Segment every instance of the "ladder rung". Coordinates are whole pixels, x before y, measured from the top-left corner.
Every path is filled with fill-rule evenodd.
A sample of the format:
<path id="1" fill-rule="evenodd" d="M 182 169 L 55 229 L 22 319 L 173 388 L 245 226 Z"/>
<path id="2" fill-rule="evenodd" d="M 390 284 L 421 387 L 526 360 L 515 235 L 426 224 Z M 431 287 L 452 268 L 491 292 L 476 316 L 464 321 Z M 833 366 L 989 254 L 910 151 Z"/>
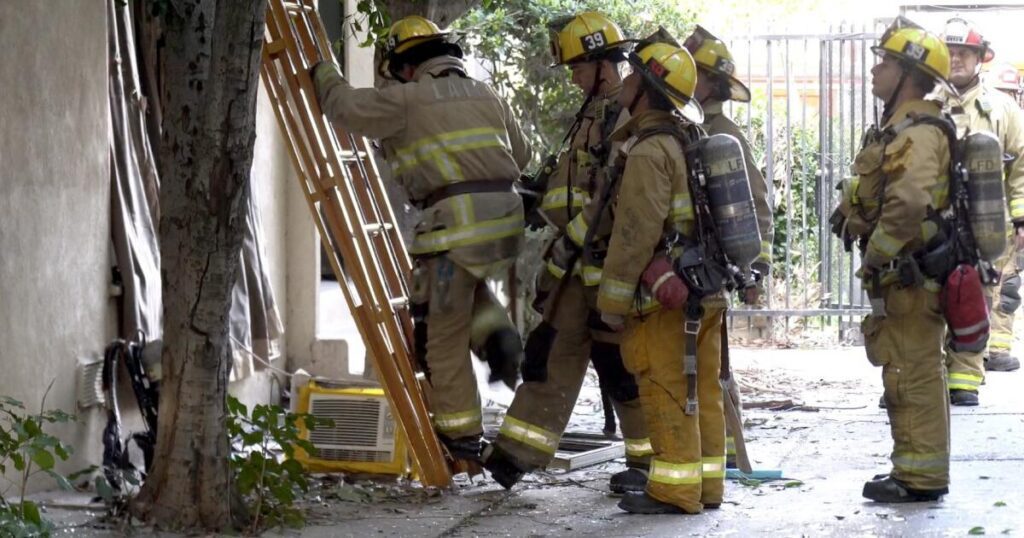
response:
<path id="1" fill-rule="evenodd" d="M 404 308 L 408 306 L 409 302 L 408 297 L 396 297 L 389 300 L 390 305 L 394 308 Z"/>
<path id="2" fill-rule="evenodd" d="M 354 152 L 346 150 L 342 150 L 340 153 L 340 157 L 342 161 L 355 161 L 369 158 L 366 152 Z"/>
<path id="3" fill-rule="evenodd" d="M 310 12 L 316 11 L 313 6 L 307 6 L 292 2 L 284 2 L 284 5 L 287 11 L 299 11 L 304 10 Z"/>
<path id="4" fill-rule="evenodd" d="M 266 43 L 265 45 L 269 56 L 274 57 L 279 55 L 285 50 L 286 46 L 283 41 L 278 40 Z"/>
<path id="5" fill-rule="evenodd" d="M 372 223 L 365 226 L 366 231 L 372 235 L 376 235 L 383 231 L 390 231 L 394 227 L 389 223 Z"/>

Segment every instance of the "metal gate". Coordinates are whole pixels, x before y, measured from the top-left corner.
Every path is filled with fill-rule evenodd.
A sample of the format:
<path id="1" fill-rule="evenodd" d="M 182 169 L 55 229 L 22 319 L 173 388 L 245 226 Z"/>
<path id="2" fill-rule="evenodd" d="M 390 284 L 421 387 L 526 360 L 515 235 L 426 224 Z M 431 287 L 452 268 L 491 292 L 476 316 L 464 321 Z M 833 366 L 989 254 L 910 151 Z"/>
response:
<path id="1" fill-rule="evenodd" d="M 791 318 L 804 318 L 801 323 L 843 329 L 869 309 L 855 272 L 859 265 L 858 255 L 845 252 L 840 241 L 830 234 L 828 219 L 838 202 L 837 187 L 846 175 L 860 145 L 862 133 L 880 114 L 870 88 L 870 70 L 877 58 L 870 50 L 880 36 L 880 28 L 844 25 L 822 34 L 755 35 L 728 43 L 739 66 L 738 76 L 749 86 L 754 97 L 750 105 L 732 103 L 728 111 L 746 133 L 768 182 L 775 212 L 775 235 L 773 247 L 773 277 L 767 286 L 767 303 L 765 309 L 735 309 L 731 315 L 744 317 L 765 315 L 785 321 L 775 326 L 789 328 Z"/>

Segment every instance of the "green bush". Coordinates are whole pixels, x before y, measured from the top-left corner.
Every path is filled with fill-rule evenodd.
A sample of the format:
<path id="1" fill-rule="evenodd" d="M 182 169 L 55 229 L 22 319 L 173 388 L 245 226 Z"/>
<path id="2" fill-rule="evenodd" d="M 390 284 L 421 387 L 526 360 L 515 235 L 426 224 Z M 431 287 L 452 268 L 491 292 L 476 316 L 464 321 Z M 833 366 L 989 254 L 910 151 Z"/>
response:
<path id="1" fill-rule="evenodd" d="M 45 410 L 45 393 L 38 413 L 29 413 L 22 402 L 6 396 L 0 396 L 0 477 L 7 485 L 0 489 L 0 537 L 22 537 L 49 536 L 54 527 L 51 522 L 43 518 L 39 507 L 36 503 L 24 499 L 30 479 L 42 474 L 47 475 L 61 488 L 67 490 L 73 489 L 70 482 L 81 473 L 66 477 L 54 469 L 58 461 L 67 461 L 73 449 L 45 431 L 48 425 L 72 422 L 75 417 L 61 410 Z M 13 479 L 6 474 L 12 470 Z M 14 497 L 8 496 L 13 489 Z"/>
<path id="2" fill-rule="evenodd" d="M 249 531 L 255 535 L 261 528 L 277 526 L 301 527 L 305 522 L 305 515 L 295 504 L 300 495 L 310 490 L 306 470 L 294 457 L 295 448 L 299 448 L 310 454 L 316 453 L 313 445 L 300 437 L 300 424 L 310 431 L 319 426 L 330 427 L 332 422 L 318 419 L 311 415 L 290 413 L 278 405 L 256 405 L 250 412 L 246 406 L 229 395 L 227 427 L 230 438 L 241 445 L 241 451 L 234 451 L 230 459 L 236 489 L 249 508 L 252 517 Z M 280 459 L 276 450 L 283 452 L 284 459 Z"/>

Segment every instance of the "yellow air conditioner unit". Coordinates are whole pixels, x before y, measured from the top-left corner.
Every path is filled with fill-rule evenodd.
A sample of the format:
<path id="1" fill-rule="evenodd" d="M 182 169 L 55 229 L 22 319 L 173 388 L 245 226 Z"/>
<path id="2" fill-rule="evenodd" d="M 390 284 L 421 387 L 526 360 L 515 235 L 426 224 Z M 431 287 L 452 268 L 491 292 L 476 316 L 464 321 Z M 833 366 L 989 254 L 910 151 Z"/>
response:
<path id="1" fill-rule="evenodd" d="M 297 411 L 333 421 L 333 427 L 321 427 L 312 431 L 306 430 L 300 423 L 300 433 L 303 439 L 309 440 L 317 450 L 311 455 L 300 449 L 296 449 L 296 459 L 310 471 L 319 472 L 343 472 L 400 475 L 409 474 L 407 443 L 391 412 L 382 388 L 345 388 L 331 387 L 322 381 L 311 381 L 299 389 Z"/>

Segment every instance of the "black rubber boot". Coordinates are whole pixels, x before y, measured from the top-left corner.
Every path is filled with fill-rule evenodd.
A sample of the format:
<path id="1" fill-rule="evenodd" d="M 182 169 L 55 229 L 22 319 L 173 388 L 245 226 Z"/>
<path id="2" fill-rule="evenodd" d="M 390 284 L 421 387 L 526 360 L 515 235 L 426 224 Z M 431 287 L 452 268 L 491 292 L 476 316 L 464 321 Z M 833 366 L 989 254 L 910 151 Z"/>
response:
<path id="1" fill-rule="evenodd" d="M 631 493 L 625 495 L 619 503 L 618 507 L 626 512 L 638 514 L 685 514 L 686 512 L 681 508 L 675 505 L 657 500 L 645 493 Z"/>
<path id="2" fill-rule="evenodd" d="M 453 439 L 447 437 L 439 434 L 439 438 L 447 448 L 454 458 L 475 461 L 482 461 L 482 452 L 486 448 L 487 444 L 480 435 L 461 437 Z"/>
<path id="3" fill-rule="evenodd" d="M 986 371 L 1005 372 L 1013 371 L 1020 368 L 1020 362 L 1017 358 L 1005 353 L 993 353 L 988 357 L 984 357 L 984 367 Z"/>
<path id="4" fill-rule="evenodd" d="M 952 389 L 949 391 L 950 395 L 950 401 L 951 405 L 962 406 L 975 406 L 979 405 L 978 391 L 973 391 L 961 389 Z"/>
<path id="5" fill-rule="evenodd" d="M 948 487 L 934 490 L 918 490 L 908 487 L 902 482 L 887 475 L 881 477 L 865 483 L 862 494 L 865 497 L 875 502 L 887 503 L 929 502 L 938 500 L 944 495 L 948 493 Z"/>
<path id="6" fill-rule="evenodd" d="M 485 343 L 480 358 L 488 363 L 490 369 L 489 382 L 502 381 L 505 385 L 514 390 L 519 376 L 519 368 L 523 353 L 523 344 L 518 332 L 511 328 L 502 328 L 490 334 Z"/>
<path id="7" fill-rule="evenodd" d="M 625 470 L 614 474 L 610 478 L 609 487 L 612 493 L 621 494 L 637 492 L 643 492 L 647 484 L 648 479 L 646 473 L 639 469 L 633 468 L 629 468 Z"/>
<path id="8" fill-rule="evenodd" d="M 887 403 L 884 394 L 879 398 L 878 407 L 881 409 L 886 409 L 887 407 Z"/>
<path id="9" fill-rule="evenodd" d="M 525 474 L 526 471 L 517 466 L 513 458 L 493 443 L 484 450 L 483 463 L 484 468 L 490 472 L 493 479 L 501 485 L 507 490 L 511 489 Z"/>

